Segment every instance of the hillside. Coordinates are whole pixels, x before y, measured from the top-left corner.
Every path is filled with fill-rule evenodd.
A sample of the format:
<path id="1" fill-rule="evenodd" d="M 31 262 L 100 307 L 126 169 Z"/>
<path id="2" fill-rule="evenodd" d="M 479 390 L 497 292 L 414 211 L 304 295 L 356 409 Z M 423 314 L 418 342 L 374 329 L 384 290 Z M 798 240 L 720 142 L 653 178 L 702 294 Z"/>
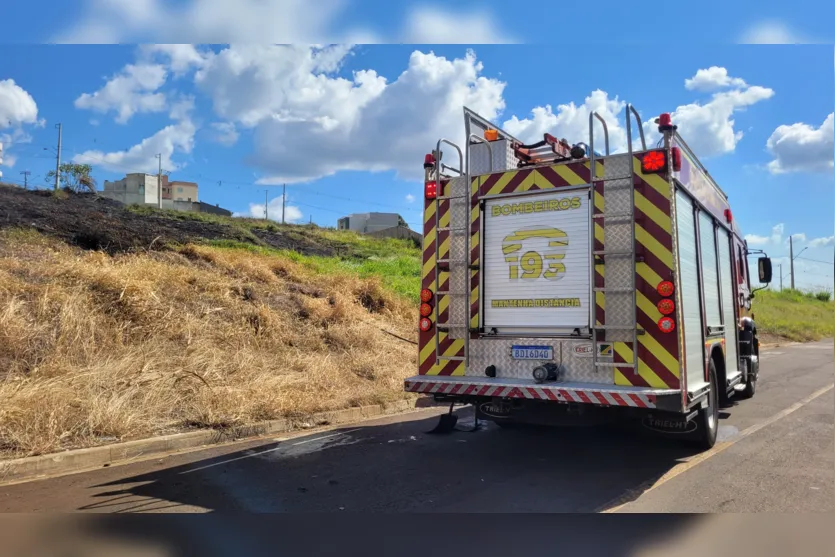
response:
<path id="1" fill-rule="evenodd" d="M 407 398 L 401 381 L 416 371 L 416 310 L 421 262 L 419 248 L 406 241 L 382 240 L 309 226 L 282 226 L 266 221 L 126 208 L 117 203 L 85 195 L 0 189 L 0 325 L 0 457 L 29 455 L 198 428 L 222 428 L 285 416 L 304 417 L 315 412 Z M 754 309 L 759 327 L 771 340 L 808 340 L 833 336 L 833 304 L 796 293 L 763 292 L 757 294 Z"/>
<path id="2" fill-rule="evenodd" d="M 369 239 L 355 234 L 234 219 L 183 220 L 183 214 L 138 215 L 110 202 L 72 195 L 58 197 L 19 191 L 0 193 L 7 210 L 0 214 L 0 371 L 0 454 L 7 456 L 34 454 L 196 428 L 224 428 L 232 425 L 406 398 L 401 382 L 416 369 L 416 345 L 397 338 L 414 339 L 419 253 L 412 243 Z M 102 249 L 96 250 L 80 238 L 93 238 Z"/>

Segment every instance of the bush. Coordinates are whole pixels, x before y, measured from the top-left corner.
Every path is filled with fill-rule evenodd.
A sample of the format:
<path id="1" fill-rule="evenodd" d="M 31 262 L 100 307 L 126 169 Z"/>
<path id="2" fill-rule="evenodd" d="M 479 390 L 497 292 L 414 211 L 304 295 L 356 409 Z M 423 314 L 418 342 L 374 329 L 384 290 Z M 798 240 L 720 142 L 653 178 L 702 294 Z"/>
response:
<path id="1" fill-rule="evenodd" d="M 831 292 L 827 291 L 820 291 L 814 294 L 814 296 L 817 300 L 825 302 L 829 302 L 831 298 Z"/>

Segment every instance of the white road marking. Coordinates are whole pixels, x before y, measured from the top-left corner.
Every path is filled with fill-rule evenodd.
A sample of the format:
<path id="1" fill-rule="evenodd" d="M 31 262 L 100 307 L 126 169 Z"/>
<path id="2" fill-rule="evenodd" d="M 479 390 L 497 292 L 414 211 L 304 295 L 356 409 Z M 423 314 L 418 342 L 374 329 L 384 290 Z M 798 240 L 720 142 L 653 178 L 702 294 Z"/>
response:
<path id="1" fill-rule="evenodd" d="M 597 512 L 608 513 L 615 513 L 636 500 L 640 497 L 730 447 L 739 441 L 759 431 L 765 427 L 793 413 L 821 396 L 826 394 L 835 388 L 835 384 L 831 384 L 818 390 L 801 400 L 767 419 L 744 430 L 732 439 L 717 444 L 710 450 L 699 454 L 675 466 L 660 478 L 650 484 L 645 484 L 646 488 L 639 487 L 616 499 L 597 508 Z M 640 494 L 631 501 L 621 502 L 635 492 Z"/>

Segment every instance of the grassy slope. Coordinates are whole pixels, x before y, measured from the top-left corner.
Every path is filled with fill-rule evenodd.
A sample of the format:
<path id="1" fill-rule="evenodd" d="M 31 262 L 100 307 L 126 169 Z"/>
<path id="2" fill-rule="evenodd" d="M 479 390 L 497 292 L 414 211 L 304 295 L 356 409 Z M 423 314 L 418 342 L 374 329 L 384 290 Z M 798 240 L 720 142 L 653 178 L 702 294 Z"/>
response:
<path id="1" fill-rule="evenodd" d="M 19 456 L 203 427 L 216 428 L 285 416 L 304 416 L 314 412 L 404 398 L 402 379 L 416 371 L 416 347 L 383 332 L 387 331 L 413 339 L 420 268 L 420 251 L 410 242 L 373 239 L 356 234 L 303 226 L 283 226 L 257 219 L 230 219 L 209 215 L 162 212 L 167 219 L 203 221 L 234 228 L 250 242 L 215 240 L 155 251 L 110 254 L 82 250 L 30 231 L 0 230 L 0 370 L 8 373 L 0 382 L 0 456 Z M 809 340 L 833 336 L 833 303 L 810 299 L 800 293 L 758 292 L 754 309 L 759 328 L 771 338 Z M 267 246 L 257 235 L 263 231 L 299 237 L 327 247 L 332 256 L 311 256 Z"/>
<path id="2" fill-rule="evenodd" d="M 796 341 L 811 341 L 835 337 L 835 304 L 830 301 L 822 301 L 800 292 L 794 291 L 777 292 L 764 290 L 757 293 L 752 307 L 758 328 L 766 337 L 774 340 L 785 339 Z"/>
<path id="3" fill-rule="evenodd" d="M 375 403 L 413 396 L 402 392 L 402 380 L 416 371 L 416 347 L 385 332 L 415 339 L 415 295 L 417 291 L 417 250 L 402 242 L 380 241 L 324 230 L 301 231 L 332 243 L 338 240 L 342 257 L 311 257 L 250 245 L 185 245 L 166 250 L 115 254 L 82 250 L 30 231 L 0 230 L 0 368 L 6 375 L 0 381 L 0 455 L 8 457 L 43 453 L 201 427 L 219 428 L 286 416 L 302 417 L 320 411 Z"/>

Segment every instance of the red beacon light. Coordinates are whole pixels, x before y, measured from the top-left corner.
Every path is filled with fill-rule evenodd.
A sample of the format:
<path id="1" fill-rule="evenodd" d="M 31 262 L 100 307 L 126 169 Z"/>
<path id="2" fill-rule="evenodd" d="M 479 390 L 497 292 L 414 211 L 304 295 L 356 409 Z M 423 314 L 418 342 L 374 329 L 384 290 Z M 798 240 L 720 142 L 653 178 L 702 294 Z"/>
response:
<path id="1" fill-rule="evenodd" d="M 426 169 L 430 168 L 434 166 L 436 162 L 434 155 L 431 153 L 425 155 L 424 168 Z"/>
<path id="2" fill-rule="evenodd" d="M 656 124 L 658 124 L 658 129 L 660 133 L 667 131 L 672 131 L 677 129 L 677 126 L 673 125 L 670 113 L 662 113 L 655 121 Z"/>
<path id="3" fill-rule="evenodd" d="M 730 209 L 726 209 L 725 208 L 724 213 L 725 218 L 728 223 L 731 223 L 733 219 L 732 211 Z"/>

